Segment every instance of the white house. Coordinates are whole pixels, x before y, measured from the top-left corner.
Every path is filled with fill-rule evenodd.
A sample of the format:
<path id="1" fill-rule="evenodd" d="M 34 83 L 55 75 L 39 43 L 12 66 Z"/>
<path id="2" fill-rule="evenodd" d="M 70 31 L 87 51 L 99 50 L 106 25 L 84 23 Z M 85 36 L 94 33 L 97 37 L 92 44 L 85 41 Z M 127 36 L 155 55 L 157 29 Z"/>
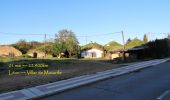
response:
<path id="1" fill-rule="evenodd" d="M 99 49 L 93 48 L 89 49 L 87 49 L 82 51 L 81 53 L 81 57 L 86 58 L 99 58 L 103 57 L 104 53 L 104 51 Z"/>

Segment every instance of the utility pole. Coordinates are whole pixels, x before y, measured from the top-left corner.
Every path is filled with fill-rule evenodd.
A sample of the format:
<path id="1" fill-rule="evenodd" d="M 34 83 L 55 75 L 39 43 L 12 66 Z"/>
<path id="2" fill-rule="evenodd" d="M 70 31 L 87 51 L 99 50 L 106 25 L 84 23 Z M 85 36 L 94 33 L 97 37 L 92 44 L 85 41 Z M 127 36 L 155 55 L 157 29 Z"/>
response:
<path id="1" fill-rule="evenodd" d="M 122 33 L 123 45 L 123 60 L 125 60 L 125 43 L 124 36 L 124 32 L 122 30 L 121 34 Z"/>
<path id="2" fill-rule="evenodd" d="M 44 40 L 44 58 L 46 58 L 46 35 L 45 33 Z"/>
<path id="3" fill-rule="evenodd" d="M 124 32 L 122 30 L 121 34 L 122 33 L 123 45 L 123 50 L 125 50 L 125 43 L 124 36 Z"/>

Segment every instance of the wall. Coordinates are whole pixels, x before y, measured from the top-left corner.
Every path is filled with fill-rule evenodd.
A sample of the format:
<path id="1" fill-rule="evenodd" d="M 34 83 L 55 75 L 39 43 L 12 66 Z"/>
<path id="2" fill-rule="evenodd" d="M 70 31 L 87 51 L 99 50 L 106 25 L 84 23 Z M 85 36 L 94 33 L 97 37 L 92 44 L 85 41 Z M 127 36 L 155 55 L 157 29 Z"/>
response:
<path id="1" fill-rule="evenodd" d="M 87 50 L 81 52 L 81 57 L 88 58 L 99 58 L 103 57 L 103 55 L 104 51 L 96 49 L 91 49 Z"/>

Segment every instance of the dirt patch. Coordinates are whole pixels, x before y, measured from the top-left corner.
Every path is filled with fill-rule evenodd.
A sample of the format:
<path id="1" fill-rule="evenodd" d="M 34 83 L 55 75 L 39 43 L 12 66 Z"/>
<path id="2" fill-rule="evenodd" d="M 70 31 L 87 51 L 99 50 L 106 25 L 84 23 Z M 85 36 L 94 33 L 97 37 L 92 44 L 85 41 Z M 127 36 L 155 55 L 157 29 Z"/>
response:
<path id="1" fill-rule="evenodd" d="M 107 70 L 115 68 L 122 66 L 124 66 L 124 64 L 115 64 L 109 63 L 105 61 L 91 60 L 40 60 L 36 59 L 38 60 L 25 60 L 9 62 L 1 63 L 0 78 L 0 93 L 16 90 L 20 89 L 27 88 L 35 86 L 53 82 L 78 76 L 83 75 L 95 73 L 101 71 Z M 9 64 L 31 64 L 38 64 L 36 63 L 40 64 L 42 63 L 48 65 L 48 68 L 46 68 L 50 71 L 60 70 L 63 73 L 60 75 L 19 75 L 15 75 L 9 76 L 8 73 L 9 68 Z M 26 68 L 21 68 L 17 70 L 23 71 L 24 70 L 29 70 Z"/>

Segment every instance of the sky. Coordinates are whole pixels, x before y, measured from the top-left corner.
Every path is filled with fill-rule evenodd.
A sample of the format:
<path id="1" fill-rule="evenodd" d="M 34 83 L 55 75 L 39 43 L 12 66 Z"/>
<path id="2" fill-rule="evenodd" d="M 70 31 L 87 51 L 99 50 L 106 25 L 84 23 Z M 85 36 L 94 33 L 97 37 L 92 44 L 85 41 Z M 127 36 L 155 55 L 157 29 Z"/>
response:
<path id="1" fill-rule="evenodd" d="M 51 40 L 58 31 L 64 29 L 72 30 L 76 35 L 79 41 L 80 45 L 83 45 L 91 41 L 96 42 L 101 44 L 105 44 L 113 40 L 118 41 L 116 42 L 122 43 L 121 31 L 124 31 L 125 39 L 138 37 L 139 39 L 143 39 L 143 35 L 146 33 L 151 41 L 157 38 L 165 38 L 170 31 L 170 12 L 169 14 L 170 8 L 170 0 L 0 0 L 0 44 L 9 44 L 14 43 L 21 39 L 24 39 L 28 41 L 44 41 L 44 34 L 47 34 L 47 39 Z"/>

